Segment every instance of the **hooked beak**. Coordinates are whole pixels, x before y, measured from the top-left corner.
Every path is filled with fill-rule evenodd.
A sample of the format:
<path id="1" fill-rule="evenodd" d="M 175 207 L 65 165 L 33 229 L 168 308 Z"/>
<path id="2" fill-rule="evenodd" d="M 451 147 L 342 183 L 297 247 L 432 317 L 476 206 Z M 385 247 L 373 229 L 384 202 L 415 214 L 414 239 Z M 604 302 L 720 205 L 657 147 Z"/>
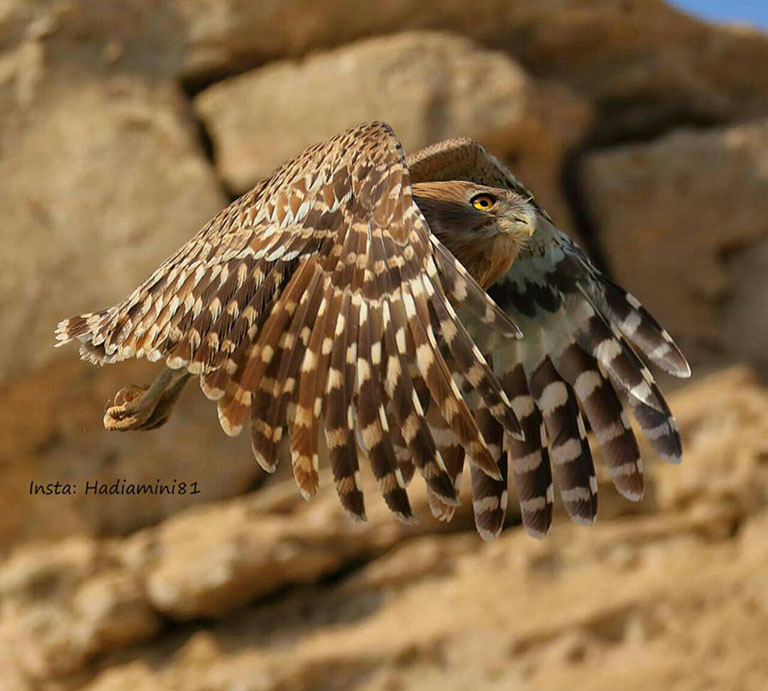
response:
<path id="1" fill-rule="evenodd" d="M 527 209 L 521 211 L 519 216 L 515 219 L 520 225 L 525 227 L 525 228 L 530 238 L 535 233 L 537 224 L 536 212 L 532 209 L 527 208 Z"/>

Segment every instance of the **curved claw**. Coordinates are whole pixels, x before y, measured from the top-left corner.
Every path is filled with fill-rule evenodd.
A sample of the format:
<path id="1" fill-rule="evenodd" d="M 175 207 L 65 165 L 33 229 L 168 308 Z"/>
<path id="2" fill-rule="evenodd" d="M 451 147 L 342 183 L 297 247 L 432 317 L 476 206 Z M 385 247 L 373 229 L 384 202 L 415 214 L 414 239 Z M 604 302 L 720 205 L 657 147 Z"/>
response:
<path id="1" fill-rule="evenodd" d="M 107 403 L 103 420 L 104 428 L 110 431 L 125 431 L 139 429 L 151 417 L 155 406 L 147 405 L 145 399 L 146 392 L 151 388 L 147 385 L 132 385 L 121 389 L 116 393 L 112 400 Z"/>
<path id="2" fill-rule="evenodd" d="M 183 388 L 190 375 L 186 372 L 165 369 L 151 385 L 133 385 L 120 389 L 106 406 L 103 421 L 104 427 L 109 431 L 148 431 L 161 426 L 167 422 Z"/>

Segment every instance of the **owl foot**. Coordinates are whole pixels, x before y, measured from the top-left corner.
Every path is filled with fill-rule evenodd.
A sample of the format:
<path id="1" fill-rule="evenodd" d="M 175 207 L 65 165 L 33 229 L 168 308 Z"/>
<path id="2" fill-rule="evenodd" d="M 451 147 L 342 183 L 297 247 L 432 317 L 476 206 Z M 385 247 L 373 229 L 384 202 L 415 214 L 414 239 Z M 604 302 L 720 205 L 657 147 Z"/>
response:
<path id="1" fill-rule="evenodd" d="M 189 376 L 188 372 L 165 369 L 151 385 L 133 385 L 120 389 L 106 407 L 103 422 L 105 429 L 112 431 L 146 431 L 158 428 L 167 422 Z"/>

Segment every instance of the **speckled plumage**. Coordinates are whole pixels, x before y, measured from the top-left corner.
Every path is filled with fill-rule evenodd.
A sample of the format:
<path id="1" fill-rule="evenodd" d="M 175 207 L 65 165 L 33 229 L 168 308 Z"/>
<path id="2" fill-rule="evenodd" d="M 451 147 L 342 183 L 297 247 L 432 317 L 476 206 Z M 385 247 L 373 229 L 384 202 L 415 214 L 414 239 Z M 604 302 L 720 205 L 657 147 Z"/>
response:
<path id="1" fill-rule="evenodd" d="M 594 520 L 597 504 L 594 470 L 579 405 L 585 410 L 619 490 L 634 500 L 642 495 L 641 463 L 621 401 L 626 402 L 661 454 L 675 461 L 680 453 L 678 432 L 656 385 L 625 339 L 629 338 L 658 365 L 685 376 L 688 366 L 671 340 L 633 298 L 600 274 L 502 165 L 472 140 L 450 140 L 407 157 L 389 126 L 369 122 L 307 149 L 220 213 L 128 297 L 110 309 L 64 320 L 56 330 L 60 344 L 79 339 L 83 358 L 101 364 L 139 356 L 165 361 L 168 370 L 147 392 L 121 395 L 104 419 L 109 429 L 150 429 L 164 423 L 187 377 L 198 377 L 205 395 L 217 403 L 221 426 L 233 436 L 249 425 L 256 461 L 271 472 L 287 445 L 298 487 L 306 498 L 317 492 L 319 460 L 328 458 L 342 505 L 354 517 L 365 518 L 359 457 L 367 458 L 388 507 L 404 521 L 414 518 L 405 488 L 415 466 L 426 481 L 432 512 L 445 520 L 452 516 L 465 457 L 469 459 L 477 527 L 484 538 L 500 532 L 506 511 L 508 465 L 517 486 L 525 526 L 534 535 L 544 535 L 551 524 L 553 494 L 549 460 L 569 513 L 582 523 Z M 487 213 L 469 202 L 478 195 L 491 194 L 494 209 Z"/>
<path id="2" fill-rule="evenodd" d="M 552 475 L 569 514 L 578 522 L 591 523 L 597 516 L 597 484 L 581 411 L 586 415 L 617 490 L 634 502 L 643 495 L 642 461 L 624 406 L 631 409 L 639 425 L 658 454 L 672 463 L 680 462 L 682 451 L 678 427 L 655 381 L 628 341 L 666 372 L 686 378 L 691 373 L 687 363 L 667 332 L 649 315 L 636 298 L 604 276 L 566 234 L 556 228 L 549 216 L 505 166 L 473 140 L 455 138 L 412 154 L 407 160 L 413 182 L 461 180 L 508 189 L 528 199 L 535 214 L 535 232 L 517 254 L 511 267 L 488 287 L 488 292 L 524 333 L 522 340 L 500 339 L 485 329 L 469 329 L 475 339 L 486 338 L 484 348 L 493 352 L 493 370 L 501 381 L 524 432 L 523 440 L 504 434 L 503 449 L 496 458 L 501 467 L 510 464 L 521 506 L 523 524 L 532 536 L 543 537 L 551 525 L 554 496 Z M 503 519 L 491 496 L 502 506 L 507 484 L 478 476 L 473 484 L 477 528 L 486 539 L 498 534 Z M 486 439 L 498 437 L 493 421 L 482 416 L 484 405 L 475 399 L 474 410 Z M 461 249 L 443 236 L 444 243 L 461 261 L 467 263 Z M 471 325 L 473 318 L 459 310 L 459 316 Z M 440 515 L 439 503 L 432 501 L 433 511 Z"/>

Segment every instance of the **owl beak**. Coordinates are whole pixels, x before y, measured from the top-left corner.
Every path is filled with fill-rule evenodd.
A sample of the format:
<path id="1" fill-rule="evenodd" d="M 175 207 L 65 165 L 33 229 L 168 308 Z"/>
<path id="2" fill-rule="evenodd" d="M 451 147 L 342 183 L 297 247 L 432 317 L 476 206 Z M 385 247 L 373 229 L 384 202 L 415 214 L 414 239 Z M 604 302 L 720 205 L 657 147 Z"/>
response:
<path id="1" fill-rule="evenodd" d="M 519 216 L 515 218 L 515 221 L 526 230 L 530 238 L 536 232 L 536 218 L 535 214 L 526 210 Z"/>
<path id="2" fill-rule="evenodd" d="M 526 208 L 524 214 L 524 218 L 521 220 L 526 227 L 530 238 L 535 233 L 537 225 L 537 216 L 535 210 L 531 208 Z"/>

